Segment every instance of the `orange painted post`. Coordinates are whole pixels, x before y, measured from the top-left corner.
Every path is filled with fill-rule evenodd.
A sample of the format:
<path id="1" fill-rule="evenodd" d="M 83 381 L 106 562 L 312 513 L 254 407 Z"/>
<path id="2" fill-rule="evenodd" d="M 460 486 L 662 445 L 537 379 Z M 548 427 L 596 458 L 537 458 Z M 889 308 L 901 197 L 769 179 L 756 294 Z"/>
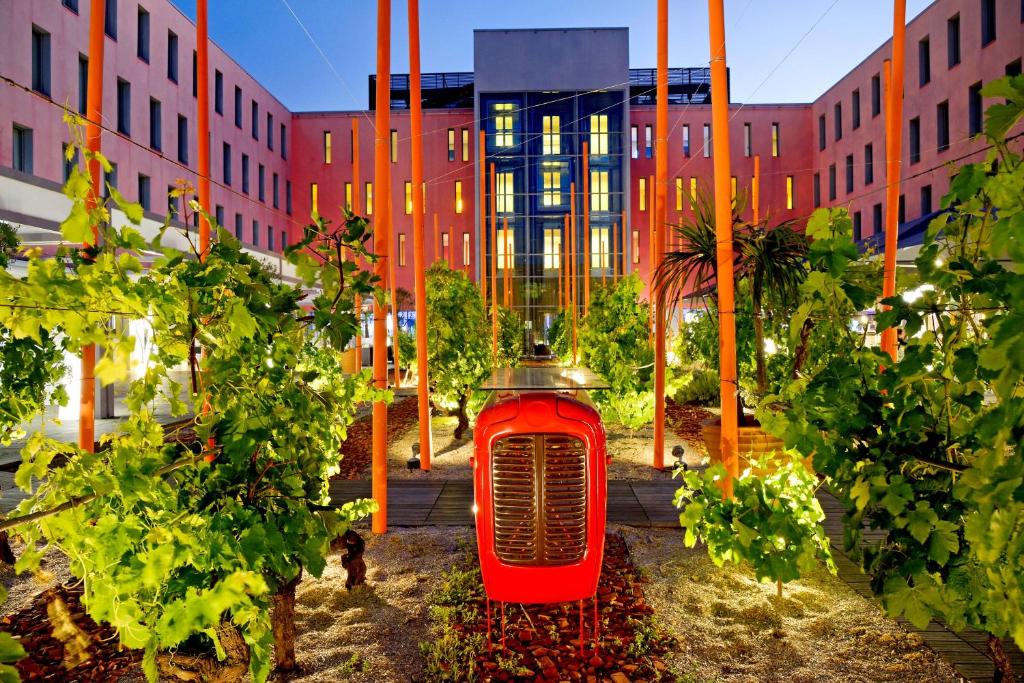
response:
<path id="1" fill-rule="evenodd" d="M 492 161 L 490 165 L 490 203 L 491 225 L 491 297 L 492 335 L 492 357 L 497 358 L 498 320 L 497 269 L 497 237 L 495 197 L 496 186 L 495 165 Z"/>
<path id="2" fill-rule="evenodd" d="M 439 217 L 436 212 L 433 215 L 433 227 L 434 249 L 434 256 L 436 261 L 442 258 L 441 242 L 440 241 Z"/>
<path id="3" fill-rule="evenodd" d="M 658 0 L 656 110 L 656 129 L 655 156 L 657 181 L 655 203 L 656 221 L 656 266 L 660 266 L 666 247 L 667 226 L 668 170 L 667 147 L 668 125 L 667 109 L 668 93 L 668 0 Z M 654 449 L 653 466 L 657 469 L 664 468 L 665 432 L 665 409 L 666 340 L 667 336 L 665 302 L 656 279 L 655 356 L 654 391 L 655 395 L 654 436 Z"/>
<path id="4" fill-rule="evenodd" d="M 361 214 L 361 208 L 359 142 L 359 117 L 354 116 L 351 123 L 352 161 L 352 212 L 356 215 Z M 359 325 L 354 344 L 356 359 L 356 373 L 362 370 L 362 298 L 357 294 L 354 301 L 354 308 L 359 321 Z M 360 260 L 357 256 L 355 260 L 356 265 L 361 268 Z"/>
<path id="5" fill-rule="evenodd" d="M 906 0 L 893 0 L 894 11 L 893 22 L 892 61 L 889 70 L 889 91 L 886 96 L 886 210 L 883 282 L 883 299 L 896 296 L 896 254 L 898 246 L 900 178 L 901 167 L 902 137 L 903 89 L 905 54 L 905 26 Z M 882 334 L 881 347 L 895 361 L 897 357 L 897 330 L 893 327 L 884 330 Z"/>
<path id="6" fill-rule="evenodd" d="M 86 129 L 85 144 L 88 151 L 97 154 L 101 149 L 102 90 L 105 38 L 104 34 L 105 16 L 105 3 L 96 2 L 91 6 L 89 32 L 89 53 L 87 83 Z M 78 435 L 80 449 L 87 452 L 94 452 L 95 436 L 95 377 L 96 347 L 92 343 L 81 348 L 81 375 Z M 86 163 L 94 191 L 86 199 L 87 208 L 90 212 L 96 207 L 97 199 L 101 192 L 101 167 L 97 158 L 91 158 Z M 86 250 L 98 242 L 98 227 L 94 225 L 91 233 L 93 237 L 82 244 Z"/>
<path id="7" fill-rule="evenodd" d="M 759 223 L 759 207 L 760 185 L 760 170 L 759 155 L 754 155 L 754 171 L 752 183 L 752 212 L 753 222 L 755 225 Z"/>
<path id="8" fill-rule="evenodd" d="M 377 192 L 378 216 L 386 226 L 374 228 L 374 247 L 378 260 L 375 265 L 375 274 L 383 282 L 387 278 L 390 249 L 386 227 L 388 199 L 390 193 L 389 160 L 390 98 L 389 87 L 377 87 L 376 97 L 374 155 L 374 182 Z M 372 425 L 372 495 L 379 507 L 372 517 L 372 533 L 387 533 L 387 404 L 381 399 L 373 402 Z M 387 388 L 387 343 L 386 310 L 380 297 L 375 297 L 373 339 L 373 375 L 376 387 L 381 390 Z M 390 84 L 390 51 L 391 9 L 390 0 L 377 0 L 377 84 Z"/>
<path id="9" fill-rule="evenodd" d="M 418 423 L 420 450 L 420 468 L 424 471 L 430 471 L 432 448 L 431 419 L 428 391 L 427 315 L 425 281 L 426 264 L 424 238 L 423 192 L 413 191 L 413 234 L 415 299 L 417 366 L 417 391 Z M 409 30 L 411 171 L 413 188 L 423 187 L 423 148 L 419 29 L 419 15 L 418 0 L 408 0 L 408 24 Z M 438 214 L 434 213 L 435 227 Z M 395 346 L 397 352 L 397 335 Z"/>
<path id="10" fill-rule="evenodd" d="M 197 38 L 197 135 L 198 153 L 197 157 L 198 169 L 198 202 L 204 213 L 200 213 L 199 228 L 199 245 L 200 259 L 204 261 L 210 248 L 210 224 L 205 214 L 210 212 L 210 163 L 209 128 L 210 124 L 209 113 L 209 62 L 208 55 L 209 49 L 207 0 L 197 0 L 197 18 L 196 22 Z"/>
<path id="11" fill-rule="evenodd" d="M 719 310 L 721 401 L 721 446 L 722 460 L 728 475 L 723 484 L 723 495 L 732 497 L 733 479 L 738 477 L 738 424 L 734 273 L 732 240 L 731 176 L 728 125 L 728 93 L 723 0 L 709 0 L 710 56 L 711 69 L 714 183 L 715 193 L 715 216 L 717 243 L 717 281 Z"/>
<path id="12" fill-rule="evenodd" d="M 486 220 L 486 206 L 485 202 L 486 192 L 486 164 L 485 155 L 486 133 L 482 128 L 479 132 L 478 145 L 478 167 L 479 171 L 478 204 L 479 228 L 480 241 L 479 248 L 481 257 L 477 269 L 481 282 L 481 293 L 485 308 L 487 301 L 487 283 L 486 258 L 487 239 Z"/>
<path id="13" fill-rule="evenodd" d="M 590 232 L 590 189 L 589 166 L 589 144 L 586 140 L 582 143 L 583 205 L 583 242 L 584 264 L 583 268 L 584 278 L 584 316 L 588 312 L 590 300 L 590 289 L 592 270 L 591 254 L 592 248 Z"/>

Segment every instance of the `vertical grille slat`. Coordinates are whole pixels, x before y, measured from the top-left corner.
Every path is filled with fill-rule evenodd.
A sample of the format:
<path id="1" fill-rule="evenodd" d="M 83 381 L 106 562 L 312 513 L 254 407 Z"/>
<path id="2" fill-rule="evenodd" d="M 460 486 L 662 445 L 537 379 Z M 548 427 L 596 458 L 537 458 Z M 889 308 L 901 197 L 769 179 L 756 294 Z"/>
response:
<path id="1" fill-rule="evenodd" d="M 557 566 L 579 562 L 585 554 L 587 541 L 586 450 L 583 442 L 572 436 L 556 434 L 520 434 L 496 440 L 492 456 L 492 475 L 495 551 L 501 561 L 508 564 Z"/>

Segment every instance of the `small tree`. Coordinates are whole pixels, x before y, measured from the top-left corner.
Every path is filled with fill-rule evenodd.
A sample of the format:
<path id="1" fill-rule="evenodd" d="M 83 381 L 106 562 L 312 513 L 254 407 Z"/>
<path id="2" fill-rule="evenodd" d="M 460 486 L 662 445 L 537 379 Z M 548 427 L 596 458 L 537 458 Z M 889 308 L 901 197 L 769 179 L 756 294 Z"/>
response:
<path id="1" fill-rule="evenodd" d="M 525 336 L 525 325 L 518 312 L 510 308 L 500 306 L 498 320 L 498 355 L 495 361 L 495 367 L 516 367 L 520 365 L 523 354 L 523 348 Z"/>
<path id="2" fill-rule="evenodd" d="M 428 357 L 432 394 L 436 403 L 449 410 L 455 410 L 459 419 L 454 438 L 461 439 L 469 426 L 467 407 L 472 392 L 478 388 L 492 369 L 490 327 L 479 290 L 461 271 L 453 271 L 444 261 L 437 261 L 426 272 L 428 321 Z"/>

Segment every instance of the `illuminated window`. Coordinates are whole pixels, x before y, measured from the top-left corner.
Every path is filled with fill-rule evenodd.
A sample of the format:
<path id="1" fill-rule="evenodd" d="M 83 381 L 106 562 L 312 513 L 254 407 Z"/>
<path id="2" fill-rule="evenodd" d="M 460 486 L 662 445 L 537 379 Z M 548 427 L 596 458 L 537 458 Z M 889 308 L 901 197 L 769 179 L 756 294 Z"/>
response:
<path id="1" fill-rule="evenodd" d="M 542 164 L 542 205 L 546 207 L 559 206 L 562 204 L 561 191 L 561 181 L 562 175 L 561 168 L 561 164 L 550 162 Z"/>
<path id="2" fill-rule="evenodd" d="M 608 227 L 591 227 L 591 268 L 608 268 L 610 263 L 609 242 L 610 231 Z"/>
<path id="3" fill-rule="evenodd" d="M 682 211 L 683 209 L 684 188 L 683 183 L 683 178 L 677 177 L 675 180 L 675 205 L 676 211 Z"/>
<path id="4" fill-rule="evenodd" d="M 367 216 L 373 215 L 373 186 L 372 182 L 365 182 L 365 212 Z"/>
<path id="5" fill-rule="evenodd" d="M 405 181 L 404 185 L 405 191 L 405 214 L 410 215 L 413 209 L 413 205 L 412 186 L 411 181 Z"/>
<path id="6" fill-rule="evenodd" d="M 353 197 L 352 192 L 353 190 L 351 182 L 346 182 L 344 187 L 345 207 L 347 211 L 352 211 L 353 203 L 352 205 Z"/>
<path id="7" fill-rule="evenodd" d="M 462 162 L 469 162 L 470 147 L 469 142 L 469 130 L 465 128 L 461 129 L 462 153 Z"/>
<path id="8" fill-rule="evenodd" d="M 501 172 L 496 174 L 496 211 L 500 213 L 512 213 L 514 210 L 514 177 L 512 172 Z"/>
<path id="9" fill-rule="evenodd" d="M 752 142 L 751 138 L 752 134 L 750 123 L 745 123 L 743 130 L 744 157 L 750 157 L 752 152 Z"/>
<path id="10" fill-rule="evenodd" d="M 639 264 L 640 260 L 640 253 L 639 242 L 640 236 L 638 230 L 632 230 L 632 241 L 631 245 L 632 255 L 631 262 L 635 265 Z"/>
<path id="11" fill-rule="evenodd" d="M 638 178 L 638 188 L 639 210 L 642 212 L 647 210 L 647 183 L 646 178 Z"/>
<path id="12" fill-rule="evenodd" d="M 463 266 L 469 265 L 470 261 L 470 234 L 467 232 L 463 232 L 462 264 Z"/>
<path id="13" fill-rule="evenodd" d="M 794 179 L 792 175 L 786 176 L 786 208 L 790 210 L 794 208 Z"/>
<path id="14" fill-rule="evenodd" d="M 456 180 L 455 183 L 455 214 L 463 214 L 463 208 L 462 181 Z"/>
<path id="15" fill-rule="evenodd" d="M 734 201 L 737 195 L 737 180 L 736 176 L 731 176 L 731 197 Z"/>
<path id="16" fill-rule="evenodd" d="M 556 270 L 560 269 L 561 255 L 561 229 L 552 229 L 546 228 L 544 231 L 544 243 L 543 268 L 547 270 Z"/>
<path id="17" fill-rule="evenodd" d="M 448 161 L 451 162 L 455 161 L 456 157 L 455 144 L 455 129 L 450 127 L 447 131 L 448 137 Z"/>
<path id="18" fill-rule="evenodd" d="M 631 158 L 638 159 L 638 128 L 634 124 L 631 128 Z"/>
<path id="19" fill-rule="evenodd" d="M 690 196 L 692 201 L 696 201 L 697 195 L 697 177 L 690 177 Z"/>
<path id="20" fill-rule="evenodd" d="M 513 113 L 514 105 L 511 103 L 496 103 L 493 107 L 494 112 L 495 130 L 495 146 L 500 147 L 510 147 L 514 145 L 514 128 Z"/>
<path id="21" fill-rule="evenodd" d="M 653 152 L 653 127 L 649 124 L 645 126 L 645 158 L 652 158 Z"/>
<path id="22" fill-rule="evenodd" d="M 690 157 L 690 128 L 688 124 L 684 124 L 682 129 L 683 143 L 683 153 L 685 157 Z"/>
<path id="23" fill-rule="evenodd" d="M 398 260 L 399 261 L 398 265 L 404 267 L 406 264 L 406 235 L 403 233 L 398 233 L 398 245 L 399 249 Z"/>
<path id="24" fill-rule="evenodd" d="M 711 157 L 711 129 L 710 124 L 703 124 L 703 157 Z"/>
<path id="25" fill-rule="evenodd" d="M 605 114 L 595 114 L 590 116 L 590 139 L 589 146 L 591 155 L 608 155 L 608 116 Z"/>
<path id="26" fill-rule="evenodd" d="M 398 134 L 397 130 L 393 129 L 390 132 L 390 157 L 392 163 L 397 163 L 398 159 Z"/>
<path id="27" fill-rule="evenodd" d="M 312 183 L 310 187 L 311 207 L 314 212 L 318 211 L 318 183 Z"/>
<path id="28" fill-rule="evenodd" d="M 590 172 L 591 208 L 592 211 L 609 211 L 609 171 L 605 170 L 595 170 Z"/>
<path id="29" fill-rule="evenodd" d="M 324 163 L 328 165 L 332 163 L 332 139 L 330 130 L 323 133 L 323 141 Z"/>
<path id="30" fill-rule="evenodd" d="M 425 215 L 427 211 L 427 191 L 426 182 L 421 183 L 421 201 L 422 213 Z"/>
<path id="31" fill-rule="evenodd" d="M 445 232 L 441 234 L 442 249 L 442 253 L 447 261 L 451 262 L 449 251 L 450 246 L 449 239 L 449 234 Z"/>
<path id="32" fill-rule="evenodd" d="M 551 155 L 560 154 L 560 115 L 542 116 L 542 154 L 547 155 Z"/>
<path id="33" fill-rule="evenodd" d="M 506 244 L 508 248 L 508 264 L 510 269 L 514 269 L 515 249 L 515 234 L 512 228 L 497 230 L 497 251 L 498 269 L 505 269 L 506 259 Z"/>
<path id="34" fill-rule="evenodd" d="M 779 157 L 779 123 L 771 123 L 771 157 Z"/>

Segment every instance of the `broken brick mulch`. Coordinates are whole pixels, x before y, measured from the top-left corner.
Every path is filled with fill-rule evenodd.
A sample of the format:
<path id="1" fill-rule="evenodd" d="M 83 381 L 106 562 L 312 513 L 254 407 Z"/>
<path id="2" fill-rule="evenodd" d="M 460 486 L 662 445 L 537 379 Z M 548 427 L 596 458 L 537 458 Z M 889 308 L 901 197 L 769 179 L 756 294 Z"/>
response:
<path id="1" fill-rule="evenodd" d="M 580 652 L 580 603 L 563 603 L 532 605 L 506 604 L 505 649 L 502 648 L 502 630 L 499 604 L 492 602 L 491 647 L 483 646 L 476 659 L 481 681 L 578 681 L 588 683 L 640 683 L 677 680 L 662 657 L 675 647 L 675 641 L 663 631 L 654 619 L 653 610 L 645 600 L 641 576 L 630 560 L 625 542 L 619 534 L 606 534 L 605 551 L 598 589 L 600 632 L 595 642 L 592 600 L 583 600 L 584 620 L 583 656 Z M 487 634 L 484 598 L 476 599 L 477 618 L 473 624 L 458 624 L 454 627 L 469 633 Z"/>
<path id="2" fill-rule="evenodd" d="M 701 422 L 716 416 L 704 407 L 692 404 L 681 404 L 669 399 L 666 403 L 666 424 L 674 433 L 690 445 L 700 448 L 704 448 L 704 443 L 701 431 Z"/>
<path id="3" fill-rule="evenodd" d="M 347 429 L 347 437 L 341 447 L 340 471 L 331 479 L 356 479 L 363 478 L 372 461 L 372 413 L 368 413 L 353 422 Z M 388 441 L 389 445 L 400 434 L 417 423 L 418 417 L 416 396 L 397 399 L 388 409 Z"/>
<path id="4" fill-rule="evenodd" d="M 139 672 L 142 651 L 122 648 L 114 629 L 107 625 L 97 625 L 86 613 L 81 601 L 82 589 L 58 586 L 42 592 L 34 598 L 30 606 L 15 614 L 7 615 L 0 619 L 0 630 L 10 633 L 19 639 L 28 656 L 15 663 L 22 681 L 60 681 L 82 683 L 114 683 L 126 675 Z M 47 605 L 56 598 L 63 600 L 73 623 L 88 642 L 80 657 L 76 657 L 73 646 L 67 646 L 53 635 L 54 627 L 48 615 Z"/>

